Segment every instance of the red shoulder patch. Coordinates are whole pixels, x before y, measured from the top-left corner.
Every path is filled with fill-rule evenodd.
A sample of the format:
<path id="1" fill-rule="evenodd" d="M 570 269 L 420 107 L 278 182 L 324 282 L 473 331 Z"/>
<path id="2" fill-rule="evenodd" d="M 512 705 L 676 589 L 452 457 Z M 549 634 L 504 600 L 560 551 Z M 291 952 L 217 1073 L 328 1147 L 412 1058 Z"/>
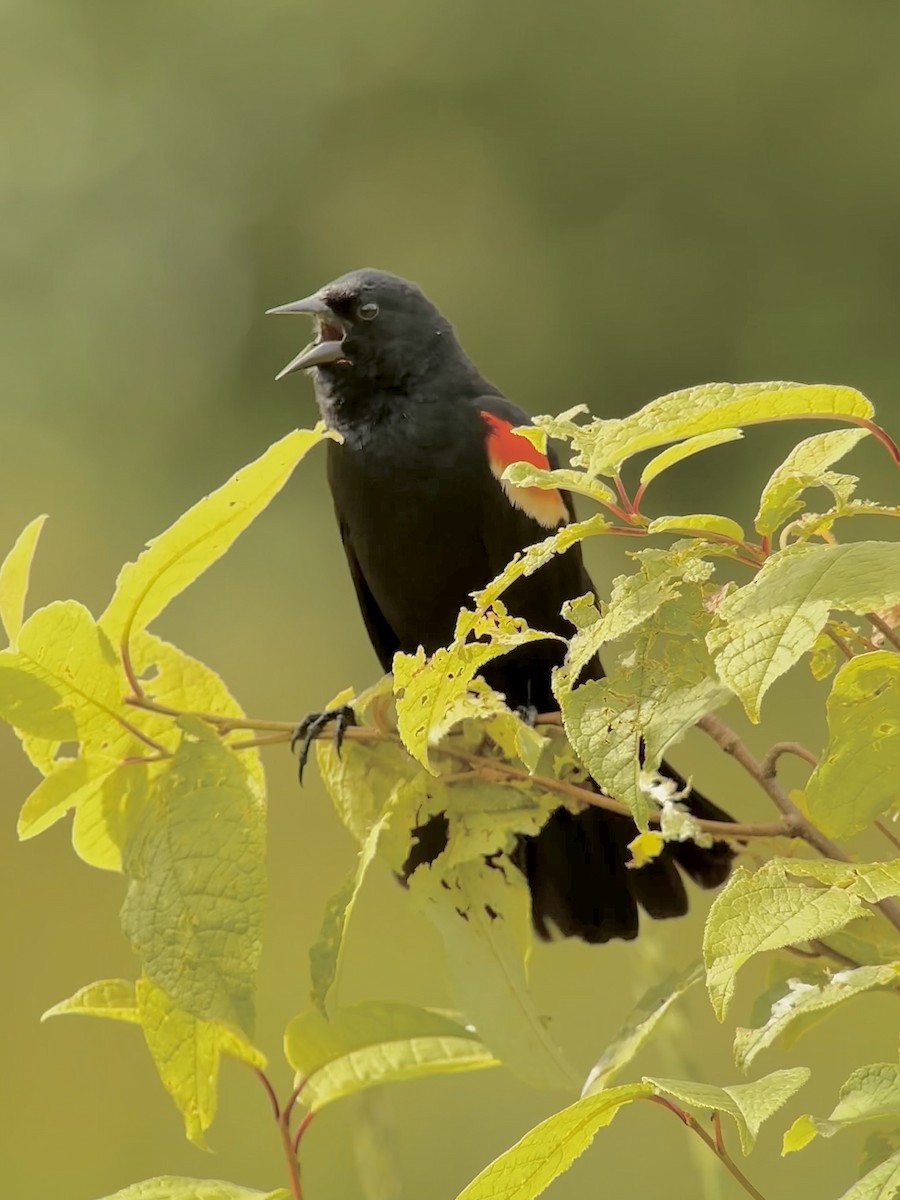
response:
<path id="1" fill-rule="evenodd" d="M 551 470 L 547 456 L 539 451 L 529 439 L 515 432 L 513 424 L 483 409 L 480 414 L 487 428 L 486 448 L 491 471 L 500 483 L 510 502 L 546 528 L 552 528 L 568 520 L 568 513 L 559 490 L 534 487 L 517 487 L 501 479 L 504 470 L 513 463 L 524 462 L 542 470 Z"/>

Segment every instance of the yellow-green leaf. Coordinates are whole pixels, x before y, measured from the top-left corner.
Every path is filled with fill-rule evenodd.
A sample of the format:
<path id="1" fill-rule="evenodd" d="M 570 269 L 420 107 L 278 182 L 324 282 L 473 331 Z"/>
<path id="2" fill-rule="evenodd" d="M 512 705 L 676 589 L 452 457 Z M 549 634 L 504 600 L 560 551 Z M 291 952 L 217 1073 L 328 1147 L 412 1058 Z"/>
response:
<path id="1" fill-rule="evenodd" d="M 87 985 L 66 999 L 53 1006 L 42 1015 L 41 1020 L 60 1015 L 89 1015 L 133 1023 L 140 1023 L 134 984 L 121 978 L 100 981 Z"/>
<path id="2" fill-rule="evenodd" d="M 597 1061 L 588 1076 L 583 1089 L 583 1095 L 590 1095 L 607 1088 L 650 1038 L 660 1023 L 678 999 L 703 979 L 703 968 L 696 962 L 679 974 L 672 975 L 645 993 L 639 1000 L 625 1024 Z"/>
<path id="3" fill-rule="evenodd" d="M 784 946 L 822 937 L 844 926 L 864 912 L 861 899 L 842 887 L 814 888 L 788 876 L 795 864 L 772 859 L 753 875 L 740 866 L 714 901 L 707 918 L 704 939 L 704 959 L 707 969 L 707 987 L 716 1016 L 722 1021 L 734 992 L 736 972 L 754 955 Z"/>
<path id="4" fill-rule="evenodd" d="M 431 867 L 418 869 L 410 879 L 410 893 L 442 935 L 449 974 L 459 1009 L 505 1066 L 534 1087 L 565 1089 L 577 1085 L 578 1077 L 551 1038 L 527 988 L 526 962 L 531 943 L 529 894 L 523 875 L 505 859 L 495 857 L 489 864 L 482 860 L 467 860 L 444 872 L 439 858 Z"/>
<path id="5" fill-rule="evenodd" d="M 900 655 L 885 650 L 858 656 L 845 663 L 836 675 L 827 704 L 829 742 L 807 784 L 805 795 L 805 808 L 811 820 L 825 833 L 839 837 L 854 833 L 866 827 L 887 810 L 900 802 L 897 781 L 900 776 Z"/>
<path id="6" fill-rule="evenodd" d="M 628 845 L 632 856 L 631 861 L 626 865 L 632 868 L 640 868 L 658 857 L 665 845 L 665 841 L 659 832 L 647 831 L 637 835 Z"/>
<path id="7" fill-rule="evenodd" d="M 289 1193 L 285 1188 L 265 1193 L 217 1180 L 200 1180 L 186 1177 L 162 1176 L 132 1185 L 102 1199 L 105 1200 L 289 1200 Z"/>
<path id="8" fill-rule="evenodd" d="M 827 469 L 857 445 L 870 432 L 865 429 L 842 429 L 824 433 L 805 439 L 793 448 L 785 460 L 772 475 L 763 490 L 754 526 L 760 534 L 770 536 L 791 516 L 804 507 L 800 494 L 807 488 L 822 485 L 822 478 Z"/>
<path id="9" fill-rule="evenodd" d="M 558 1112 L 528 1132 L 519 1142 L 489 1165 L 460 1194 L 457 1200 L 531 1200 L 539 1195 L 590 1146 L 597 1131 L 609 1124 L 622 1106 L 654 1094 L 650 1084 L 633 1083 L 591 1095 Z"/>
<path id="10" fill-rule="evenodd" d="M 721 679 L 739 695 L 750 717 L 758 721 L 761 701 L 769 687 L 812 647 L 833 610 L 848 610 L 859 614 L 900 602 L 900 543 L 860 542 L 849 544 L 818 545 L 804 544 L 791 546 L 769 558 L 753 581 L 729 595 L 717 609 L 722 625 L 707 636 Z"/>
<path id="11" fill-rule="evenodd" d="M 776 1000 L 764 1025 L 755 1029 L 737 1028 L 735 1037 L 734 1050 L 736 1062 L 745 1070 L 761 1051 L 781 1038 L 783 1046 L 793 1044 L 797 1037 L 808 1028 L 828 1011 L 858 995 L 877 987 L 888 986 L 900 981 L 900 961 L 888 964 L 844 970 L 824 976 L 820 983 L 791 978 L 787 982 L 787 991 Z"/>
<path id="12" fill-rule="evenodd" d="M 498 1065 L 474 1032 L 443 1014 L 405 1004 L 382 1002 L 369 1002 L 336 1010 L 328 1017 L 314 1009 L 295 1016 L 285 1030 L 285 1053 L 292 1067 L 307 1080 L 301 1098 L 313 1109 L 320 1108 L 338 1098 L 377 1084 L 433 1074 L 470 1070 Z"/>
<path id="13" fill-rule="evenodd" d="M 841 1196 L 839 1200 L 895 1200 L 900 1193 L 900 1150 L 898 1150 L 887 1159 L 875 1167 Z"/>
<path id="14" fill-rule="evenodd" d="M 738 428 L 727 428 L 708 433 L 696 435 L 666 449 L 655 456 L 645 465 L 640 477 L 640 484 L 642 489 L 647 487 L 652 480 L 677 463 L 689 457 L 720 444 L 743 438 L 743 431 Z"/>
<path id="15" fill-rule="evenodd" d="M 145 978 L 140 978 L 135 989 L 140 1021 L 146 1042 L 162 1082 L 181 1113 L 187 1138 L 201 1148 L 206 1148 L 204 1135 L 214 1119 L 217 1108 L 217 1089 L 220 1061 L 223 1053 L 261 1069 L 265 1066 L 265 1057 L 248 1042 L 220 1022 L 200 1020 L 176 1006 L 164 991 Z"/>
<path id="16" fill-rule="evenodd" d="M 830 1137 L 846 1128 L 870 1120 L 885 1118 L 900 1122 L 900 1066 L 894 1063 L 876 1063 L 857 1068 L 849 1077 L 840 1090 L 838 1102 L 827 1121 L 805 1115 L 799 1118 L 784 1136 L 782 1155 L 804 1148 L 816 1135 Z"/>
<path id="17" fill-rule="evenodd" d="M 374 825 L 359 853 L 356 865 L 333 896 L 329 899 L 318 937 L 309 952 L 312 1003 L 323 1015 L 327 1015 L 338 979 L 345 934 L 363 880 L 376 852 L 378 840 L 384 826 L 385 816 Z"/>
<path id="18" fill-rule="evenodd" d="M 477 614 L 464 609 L 459 616 L 453 641 L 449 647 L 439 649 L 429 658 L 421 647 L 416 655 L 397 653 L 394 658 L 393 671 L 399 733 L 409 753 L 428 769 L 432 769 L 428 754 L 429 745 L 446 730 L 446 713 L 463 702 L 477 671 L 495 658 L 518 646 L 556 636 L 529 628 L 524 620 L 510 616 L 498 600 Z"/>
<path id="19" fill-rule="evenodd" d="M 688 532 L 697 537 L 723 537 L 741 543 L 745 537 L 742 527 L 731 518 L 714 514 L 691 514 L 683 516 L 669 516 L 657 518 L 650 523 L 647 532 L 653 534 L 670 531 L 679 533 Z"/>
<path id="20" fill-rule="evenodd" d="M 132 630 L 144 628 L 183 590 L 219 558 L 282 488 L 298 463 L 311 448 L 330 435 L 321 423 L 313 430 L 295 430 L 271 446 L 263 455 L 237 472 L 222 486 L 189 509 L 166 531 L 151 541 L 136 562 L 127 564 L 119 574 L 114 595 L 99 622 L 115 645 L 129 641 Z"/>
<path id="21" fill-rule="evenodd" d="M 612 489 L 597 480 L 589 479 L 583 472 L 566 468 L 551 470 L 542 469 L 525 462 L 516 462 L 505 468 L 502 477 L 503 481 L 515 487 L 537 487 L 543 489 L 560 489 L 583 495 L 601 504 L 618 504 L 618 497 Z"/>
<path id="22" fill-rule="evenodd" d="M 749 1154 L 754 1147 L 761 1125 L 788 1101 L 808 1080 L 811 1074 L 808 1068 L 801 1067 L 774 1072 L 752 1083 L 718 1087 L 713 1085 L 664 1079 L 644 1078 L 659 1094 L 671 1096 L 689 1106 L 724 1113 L 733 1119 L 738 1129 L 743 1155 Z"/>
<path id="23" fill-rule="evenodd" d="M 775 382 L 744 384 L 709 384 L 682 390 L 659 398 L 625 419 L 600 421 L 586 427 L 575 427 L 575 433 L 566 432 L 578 452 L 574 465 L 587 467 L 590 475 L 615 476 L 624 460 L 642 451 L 703 434 L 765 422 L 797 418 L 830 419 L 857 421 L 870 419 L 874 411 L 869 401 L 853 388 Z"/>
<path id="24" fill-rule="evenodd" d="M 11 647 L 15 647 L 16 641 L 23 622 L 25 605 L 32 561 L 37 542 L 47 516 L 42 514 L 29 523 L 19 536 L 0 567 L 0 619 Z"/>
<path id="25" fill-rule="evenodd" d="M 185 721 L 186 735 L 177 753 L 158 774 L 123 854 L 129 885 L 121 916 L 123 928 L 142 962 L 146 975 L 170 996 L 174 1004 L 200 1018 L 221 1020 L 249 1032 L 253 1025 L 256 969 L 259 961 L 265 901 L 265 815 L 263 801 L 239 759 L 199 721 Z"/>

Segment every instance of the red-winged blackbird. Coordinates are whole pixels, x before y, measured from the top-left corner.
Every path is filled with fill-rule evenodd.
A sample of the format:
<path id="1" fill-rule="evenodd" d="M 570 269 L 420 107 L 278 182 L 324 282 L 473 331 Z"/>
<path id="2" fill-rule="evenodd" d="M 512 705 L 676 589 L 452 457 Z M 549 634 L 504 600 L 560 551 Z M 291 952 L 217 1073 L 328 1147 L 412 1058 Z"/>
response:
<path id="1" fill-rule="evenodd" d="M 523 459 L 545 467 L 558 465 L 552 449 L 546 458 L 512 429 L 530 419 L 483 377 L 461 347 L 449 322 L 414 284 L 387 273 L 365 268 L 340 277 L 308 298 L 273 309 L 273 313 L 307 313 L 316 317 L 316 338 L 277 377 L 312 368 L 317 401 L 326 424 L 343 435 L 342 443 L 328 442 L 328 477 L 340 532 L 365 625 L 383 669 L 390 671 L 394 652 L 433 651 L 451 641 L 459 610 L 522 549 L 574 517 L 570 498 L 560 492 L 510 486 L 499 479 L 507 463 Z M 560 807 L 536 837 L 522 837 L 513 857 L 530 884 L 534 928 L 544 938 L 553 930 L 591 942 L 637 936 L 639 904 L 654 919 L 678 916 L 687 910 L 687 895 L 676 864 L 703 887 L 716 887 L 727 878 L 733 854 L 725 842 L 704 850 L 693 842 L 669 843 L 661 856 L 641 869 L 625 869 L 635 828 L 630 819 L 592 807 L 576 814 Z M 560 614 L 565 601 L 594 591 L 578 544 L 508 590 L 503 599 L 510 611 L 538 629 L 571 636 L 571 628 Z M 487 665 L 481 674 L 512 708 L 556 709 L 549 678 L 565 652 L 560 643 L 546 639 L 523 646 Z M 441 821 L 424 827 L 407 871 L 441 850 Z M 730 820 L 728 815 L 694 791 L 686 805 L 701 818 Z M 582 678 L 601 678 L 604 669 L 595 658 Z M 682 787 L 685 781 L 665 763 L 662 770 Z"/>

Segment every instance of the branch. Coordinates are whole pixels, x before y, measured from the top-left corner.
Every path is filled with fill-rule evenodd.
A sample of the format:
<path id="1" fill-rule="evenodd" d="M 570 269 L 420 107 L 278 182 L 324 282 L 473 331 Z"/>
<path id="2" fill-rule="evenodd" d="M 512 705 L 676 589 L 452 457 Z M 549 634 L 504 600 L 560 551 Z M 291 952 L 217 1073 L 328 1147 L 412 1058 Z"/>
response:
<path id="1" fill-rule="evenodd" d="M 758 762 L 741 740 L 737 733 L 715 716 L 707 714 L 696 725 L 711 737 L 727 753 L 731 755 L 771 798 L 783 815 L 785 821 L 793 832 L 792 836 L 798 837 L 805 841 L 824 857 L 851 864 L 853 859 L 836 843 L 827 837 L 800 812 L 778 783 L 774 775 L 767 777 L 762 763 Z M 875 905 L 895 928 L 900 929 L 900 905 L 892 897 L 880 901 Z M 777 761 L 777 753 L 770 765 Z M 793 748 L 795 743 L 787 743 Z"/>
<path id="2" fill-rule="evenodd" d="M 883 637 L 893 645 L 896 649 L 900 650 L 900 637 L 898 637 L 897 632 L 875 612 L 869 612 L 864 614 L 871 624 L 881 633 Z"/>
<path id="3" fill-rule="evenodd" d="M 727 1153 L 721 1134 L 719 1113 L 712 1114 L 716 1136 L 714 1140 L 702 1127 L 695 1117 L 668 1099 L 660 1096 L 647 1096 L 648 1100 L 673 1113 L 687 1127 L 693 1131 L 716 1156 L 746 1193 L 755 1200 L 766 1200 L 762 1195 L 743 1174 Z"/>

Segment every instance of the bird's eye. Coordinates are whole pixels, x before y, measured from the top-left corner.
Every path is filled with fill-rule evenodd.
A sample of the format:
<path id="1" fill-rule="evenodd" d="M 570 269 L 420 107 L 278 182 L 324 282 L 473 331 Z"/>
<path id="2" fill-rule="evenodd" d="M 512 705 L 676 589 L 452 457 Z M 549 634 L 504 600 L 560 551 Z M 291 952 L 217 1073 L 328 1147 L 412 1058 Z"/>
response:
<path id="1" fill-rule="evenodd" d="M 368 302 L 361 305 L 358 310 L 359 315 L 363 320 L 370 321 L 377 317 L 379 310 L 379 306 L 374 302 Z"/>

